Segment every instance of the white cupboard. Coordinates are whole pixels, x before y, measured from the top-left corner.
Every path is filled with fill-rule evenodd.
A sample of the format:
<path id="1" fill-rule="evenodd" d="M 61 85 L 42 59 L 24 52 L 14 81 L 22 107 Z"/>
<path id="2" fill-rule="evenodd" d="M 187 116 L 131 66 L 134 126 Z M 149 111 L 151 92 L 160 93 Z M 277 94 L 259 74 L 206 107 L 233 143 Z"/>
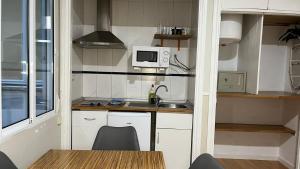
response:
<path id="1" fill-rule="evenodd" d="M 287 11 L 292 13 L 295 12 L 300 12 L 300 1 L 298 0 L 269 0 L 269 2 L 268 9 L 270 10 Z"/>
<path id="2" fill-rule="evenodd" d="M 156 141 L 155 148 L 156 151 L 162 151 L 163 153 L 166 166 L 167 169 L 184 169 L 189 168 L 191 160 L 191 146 L 192 124 L 192 114 L 187 114 L 165 113 L 157 113 L 156 137 Z"/>
<path id="3" fill-rule="evenodd" d="M 253 1 L 245 0 L 221 0 L 221 5 L 223 10 L 238 9 L 258 9 L 262 10 L 263 9 L 267 9 L 268 5 L 268 0 L 251 0 Z"/>
<path id="4" fill-rule="evenodd" d="M 108 111 L 73 111 L 72 114 L 72 149 L 75 150 L 91 150 L 94 141 L 98 131 L 101 127 L 107 125 L 107 117 Z"/>

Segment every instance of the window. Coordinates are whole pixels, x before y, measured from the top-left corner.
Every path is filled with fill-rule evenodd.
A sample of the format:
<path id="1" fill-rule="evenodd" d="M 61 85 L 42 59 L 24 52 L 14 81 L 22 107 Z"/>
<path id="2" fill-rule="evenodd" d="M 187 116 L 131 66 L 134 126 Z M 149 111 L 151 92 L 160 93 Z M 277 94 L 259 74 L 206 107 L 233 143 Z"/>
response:
<path id="1" fill-rule="evenodd" d="M 16 123 L 24 120 L 29 118 L 29 101 L 28 96 L 29 92 L 28 65 L 29 57 L 28 53 L 29 49 L 28 38 L 28 0 L 2 0 L 1 39 L 2 49 L 1 56 L 2 60 L 1 65 L 2 70 L 1 71 L 2 97 L 2 127 L 5 128 Z"/>
<path id="2" fill-rule="evenodd" d="M 54 16 L 54 0 L 35 0 L 35 3 L 29 3 L 29 0 L 2 0 L 1 3 L 1 85 L 1 105 L 2 129 L 7 128 L 16 124 L 27 120 L 28 124 L 37 117 L 54 111 L 54 52 L 54 24 L 53 20 Z M 30 33 L 35 32 L 36 41 L 35 39 L 34 43 L 31 37 L 35 36 Z M 35 100 L 36 105 L 31 107 L 31 100 Z M 35 16 L 31 16 L 32 14 L 30 9 L 35 9 Z M 33 20 L 35 24 L 29 25 L 29 20 Z M 33 63 L 32 68 L 29 67 L 29 63 Z M 36 49 L 34 51 L 28 49 Z"/>
<path id="3" fill-rule="evenodd" d="M 36 44 L 36 111 L 37 109 L 36 115 L 38 116 L 53 110 L 54 108 L 54 91 L 53 58 L 54 60 L 53 53 L 53 4 L 52 0 L 36 0 L 36 39 L 37 37 Z"/>

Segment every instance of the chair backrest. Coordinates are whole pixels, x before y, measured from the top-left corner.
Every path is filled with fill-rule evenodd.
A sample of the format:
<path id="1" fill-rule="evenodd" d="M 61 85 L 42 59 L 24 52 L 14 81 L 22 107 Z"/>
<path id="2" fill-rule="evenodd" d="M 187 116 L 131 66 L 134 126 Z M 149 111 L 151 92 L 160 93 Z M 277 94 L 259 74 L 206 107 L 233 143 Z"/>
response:
<path id="1" fill-rule="evenodd" d="M 139 151 L 140 149 L 137 134 L 135 128 L 130 126 L 128 127 L 115 127 L 105 126 L 100 128 L 98 132 L 92 148 L 92 150 L 114 150 L 135 151 Z"/>
<path id="2" fill-rule="evenodd" d="M 0 152 L 0 168 L 3 169 L 17 169 L 17 167 L 15 165 L 6 154 L 1 151 Z"/>
<path id="3" fill-rule="evenodd" d="M 192 164 L 189 169 L 224 169 L 218 162 L 218 161 L 211 156 L 212 155 L 207 154 L 203 154 L 199 156 Z"/>

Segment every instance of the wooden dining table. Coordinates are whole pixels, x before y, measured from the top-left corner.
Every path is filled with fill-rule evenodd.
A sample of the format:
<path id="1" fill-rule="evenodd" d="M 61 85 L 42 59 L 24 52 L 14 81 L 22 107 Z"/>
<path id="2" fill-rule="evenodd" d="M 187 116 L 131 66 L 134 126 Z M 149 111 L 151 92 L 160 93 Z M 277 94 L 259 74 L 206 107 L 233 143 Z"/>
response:
<path id="1" fill-rule="evenodd" d="M 165 169 L 165 165 L 162 152 L 152 151 L 110 151 L 76 150 L 50 150 L 28 168 L 30 169 Z"/>

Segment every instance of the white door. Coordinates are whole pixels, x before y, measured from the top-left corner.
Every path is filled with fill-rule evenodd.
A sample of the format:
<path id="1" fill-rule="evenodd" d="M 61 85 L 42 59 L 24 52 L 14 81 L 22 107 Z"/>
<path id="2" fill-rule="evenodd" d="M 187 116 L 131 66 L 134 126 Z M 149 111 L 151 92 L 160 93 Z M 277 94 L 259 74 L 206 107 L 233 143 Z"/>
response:
<path id="1" fill-rule="evenodd" d="M 263 9 L 267 9 L 268 5 L 268 0 L 250 0 L 252 1 L 246 0 L 221 0 L 222 10 L 227 11 L 225 10 L 236 9 L 259 9 L 259 10 Z"/>
<path id="2" fill-rule="evenodd" d="M 286 11 L 290 11 L 292 13 L 296 11 L 296 12 L 300 12 L 300 0 L 269 0 L 269 4 L 268 8 L 271 10 Z"/>
<path id="3" fill-rule="evenodd" d="M 162 151 L 163 153 L 164 158 L 166 166 L 166 169 L 188 169 L 190 165 L 191 147 L 191 130 L 187 130 L 167 129 L 156 129 L 156 141 L 155 150 L 158 151 Z"/>
<path id="4" fill-rule="evenodd" d="M 103 126 L 107 126 L 107 111 L 73 111 L 72 114 L 72 149 L 75 150 L 91 150 L 95 139 L 99 129 Z"/>

